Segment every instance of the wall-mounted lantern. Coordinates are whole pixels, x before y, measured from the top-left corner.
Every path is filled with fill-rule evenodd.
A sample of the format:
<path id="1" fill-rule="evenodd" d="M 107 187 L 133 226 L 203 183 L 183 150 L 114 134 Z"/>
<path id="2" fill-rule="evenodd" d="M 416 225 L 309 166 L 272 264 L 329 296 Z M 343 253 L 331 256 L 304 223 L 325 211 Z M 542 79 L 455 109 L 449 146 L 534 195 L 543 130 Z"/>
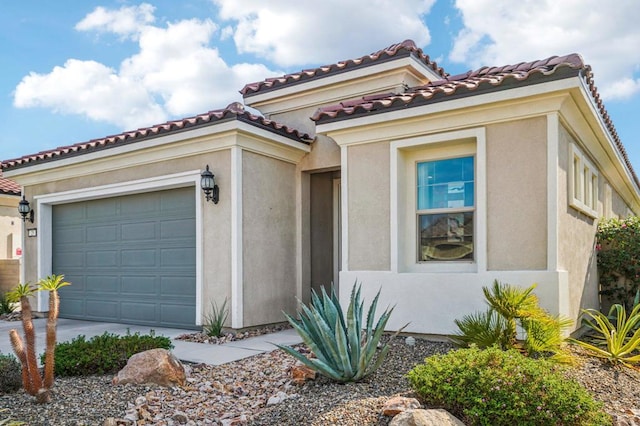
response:
<path id="1" fill-rule="evenodd" d="M 219 200 L 219 188 L 215 181 L 214 175 L 209 169 L 209 165 L 206 165 L 206 169 L 201 173 L 201 187 L 205 195 L 206 201 L 213 201 L 214 204 L 217 204 Z"/>
<path id="2" fill-rule="evenodd" d="M 23 197 L 18 206 L 18 210 L 22 217 L 23 222 L 27 221 L 28 219 L 32 224 L 34 221 L 34 212 L 30 207 L 30 203 L 26 200 L 24 194 Z"/>

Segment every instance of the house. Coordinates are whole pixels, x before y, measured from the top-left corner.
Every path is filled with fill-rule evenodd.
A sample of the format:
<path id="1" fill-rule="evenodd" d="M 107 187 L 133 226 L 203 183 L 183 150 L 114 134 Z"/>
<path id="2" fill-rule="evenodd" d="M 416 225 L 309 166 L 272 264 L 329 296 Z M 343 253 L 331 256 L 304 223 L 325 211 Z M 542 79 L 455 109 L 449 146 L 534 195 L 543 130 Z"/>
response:
<path id="1" fill-rule="evenodd" d="M 336 282 L 341 300 L 347 303 L 353 283 L 360 280 L 367 301 L 381 288 L 381 303 L 397 305 L 388 327 L 394 329 L 410 321 L 408 332 L 445 335 L 455 331 L 454 319 L 484 307 L 481 288 L 495 279 L 524 286 L 537 283 L 536 293 L 545 309 L 576 319 L 581 308 L 599 306 L 594 237 L 598 218 L 640 213 L 640 184 L 595 87 L 590 67 L 576 54 L 500 67 L 490 67 L 451 77 L 409 40 L 363 57 L 250 84 L 241 89 L 245 104 L 263 115 L 250 114 L 240 103 L 199 115 L 2 162 L 5 175 L 20 184 L 35 213 L 37 236 L 26 241 L 23 273 L 28 281 L 52 273 L 64 273 L 73 285 L 62 290 L 62 317 L 179 327 L 198 327 L 211 302 L 230 302 L 229 326 L 238 329 L 283 321 L 282 311 L 295 312 L 298 300 L 308 301 L 311 290 Z M 219 189 L 219 202 L 211 203 L 200 188 L 201 172 L 210 170 Z M 37 310 L 46 310 L 46 295 L 39 295 Z"/>
<path id="2" fill-rule="evenodd" d="M 1 171 L 0 174 L 0 294 L 14 287 L 20 281 L 19 270 L 19 264 L 21 256 L 22 222 L 17 209 L 20 198 L 20 187 L 11 180 L 3 178 Z"/>

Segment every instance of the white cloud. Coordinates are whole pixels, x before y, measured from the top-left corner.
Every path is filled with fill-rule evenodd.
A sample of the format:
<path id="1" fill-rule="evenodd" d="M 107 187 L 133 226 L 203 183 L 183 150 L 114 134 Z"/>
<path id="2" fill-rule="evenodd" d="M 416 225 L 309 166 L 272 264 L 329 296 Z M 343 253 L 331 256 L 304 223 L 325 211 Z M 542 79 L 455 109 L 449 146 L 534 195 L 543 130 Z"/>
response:
<path id="1" fill-rule="evenodd" d="M 508 0 L 456 0 L 456 7 L 461 11 L 464 27 L 457 35 L 450 57 L 452 61 L 469 63 L 473 67 L 488 65 L 501 65 L 544 58 L 554 55 L 562 55 L 575 52 L 580 53 L 593 68 L 596 83 L 602 96 L 609 99 L 628 98 L 640 91 L 640 79 L 637 74 L 640 61 L 640 27 L 636 21 L 640 13 L 640 2 L 633 0 L 620 0 L 615 7 L 601 0 L 525 0 L 516 2 Z"/>
<path id="2" fill-rule="evenodd" d="M 172 118 L 181 117 L 223 107 L 230 103 L 241 99 L 238 91 L 244 84 L 282 73 L 272 71 L 260 64 L 237 64 L 230 66 L 220 56 L 218 50 L 210 46 L 210 41 L 219 28 L 210 20 L 184 20 L 162 26 L 149 25 L 154 19 L 152 6 L 142 4 L 139 8 L 125 7 L 115 11 L 98 8 L 84 18 L 76 27 L 84 30 L 95 30 L 133 38 L 139 42 L 139 51 L 134 55 L 124 59 L 117 70 L 94 61 L 69 60 L 62 66 L 55 67 L 51 72 L 42 74 L 33 72 L 23 78 L 14 92 L 14 105 L 19 108 L 44 107 L 59 113 L 83 115 L 91 119 L 115 124 L 125 130 L 152 125 Z"/>
<path id="3" fill-rule="evenodd" d="M 75 29 L 79 31 L 96 31 L 116 34 L 122 37 L 135 37 L 144 26 L 152 23 L 155 19 L 154 15 L 155 7 L 146 3 L 144 3 L 139 6 L 123 7 L 117 10 L 109 10 L 103 7 L 98 7 L 75 25 Z"/>
<path id="4" fill-rule="evenodd" d="M 239 52 L 254 54 L 282 66 L 327 63 L 359 56 L 411 38 L 421 47 L 430 43 L 430 32 L 420 16 L 428 13 L 435 0 L 326 0 L 314 3 L 311 7 L 309 2 L 297 0 L 271 0 L 267 2 L 260 0 L 213 0 L 220 8 L 220 19 L 232 22 L 234 40 Z"/>
<path id="5" fill-rule="evenodd" d="M 148 92 L 135 81 L 118 75 L 111 69 L 95 61 L 82 61 L 70 59 L 61 67 L 56 67 L 48 74 L 31 73 L 20 82 L 15 91 L 14 104 L 18 108 L 41 107 L 48 108 L 60 113 L 82 114 L 93 120 L 111 122 L 129 128 L 137 128 L 139 123 L 156 123 L 165 119 L 165 113 L 153 100 Z"/>

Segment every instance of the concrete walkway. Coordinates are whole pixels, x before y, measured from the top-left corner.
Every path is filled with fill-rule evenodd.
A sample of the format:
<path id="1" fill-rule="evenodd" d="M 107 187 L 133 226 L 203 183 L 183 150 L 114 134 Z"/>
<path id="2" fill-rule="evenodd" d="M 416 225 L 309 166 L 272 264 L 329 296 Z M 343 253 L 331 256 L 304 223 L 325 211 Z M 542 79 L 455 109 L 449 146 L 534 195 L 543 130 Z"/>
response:
<path id="1" fill-rule="evenodd" d="M 57 329 L 57 342 L 70 341 L 79 335 L 84 335 L 87 339 L 107 332 L 119 335 L 126 335 L 127 329 L 131 333 L 149 334 L 152 329 L 156 335 L 170 337 L 174 346 L 173 352 L 180 360 L 196 363 L 219 365 L 277 349 L 273 344 L 290 345 L 301 344 L 301 340 L 295 330 L 291 329 L 218 345 L 189 342 L 175 339 L 178 335 L 195 332 L 190 330 L 164 328 L 66 319 L 59 319 Z M 0 353 L 6 354 L 13 353 L 9 337 L 9 330 L 16 328 L 23 339 L 22 323 L 18 321 L 0 321 Z M 36 332 L 36 349 L 38 353 L 43 353 L 45 348 L 45 336 L 46 318 L 33 319 Z"/>

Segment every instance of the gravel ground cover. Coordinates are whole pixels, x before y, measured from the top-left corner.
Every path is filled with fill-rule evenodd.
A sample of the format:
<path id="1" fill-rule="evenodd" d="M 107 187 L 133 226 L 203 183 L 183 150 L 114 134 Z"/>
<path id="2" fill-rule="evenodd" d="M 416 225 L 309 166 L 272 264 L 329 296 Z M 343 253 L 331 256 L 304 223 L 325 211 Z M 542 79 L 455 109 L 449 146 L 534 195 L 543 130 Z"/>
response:
<path id="1" fill-rule="evenodd" d="M 9 409 L 13 417 L 33 425 L 102 425 L 105 419 L 110 418 L 108 425 L 240 425 L 387 425 L 391 419 L 380 415 L 384 402 L 393 395 L 412 396 L 404 375 L 427 356 L 448 351 L 452 348 L 451 344 L 417 339 L 414 347 L 408 347 L 400 336 L 390 341 L 391 349 L 386 360 L 376 373 L 360 383 L 337 384 L 323 378 L 298 386 L 291 382 L 288 370 L 295 363 L 291 357 L 278 350 L 220 366 L 192 365 L 187 385 L 183 387 L 165 388 L 154 386 L 111 386 L 111 377 L 57 378 L 53 403 L 44 406 L 35 404 L 32 398 L 22 392 L 0 396 L 0 407 Z M 581 365 L 570 373 L 605 404 L 607 410 L 614 418 L 616 425 L 640 425 L 640 372 L 628 369 L 617 369 L 585 355 L 579 348 L 575 354 L 582 360 Z"/>

